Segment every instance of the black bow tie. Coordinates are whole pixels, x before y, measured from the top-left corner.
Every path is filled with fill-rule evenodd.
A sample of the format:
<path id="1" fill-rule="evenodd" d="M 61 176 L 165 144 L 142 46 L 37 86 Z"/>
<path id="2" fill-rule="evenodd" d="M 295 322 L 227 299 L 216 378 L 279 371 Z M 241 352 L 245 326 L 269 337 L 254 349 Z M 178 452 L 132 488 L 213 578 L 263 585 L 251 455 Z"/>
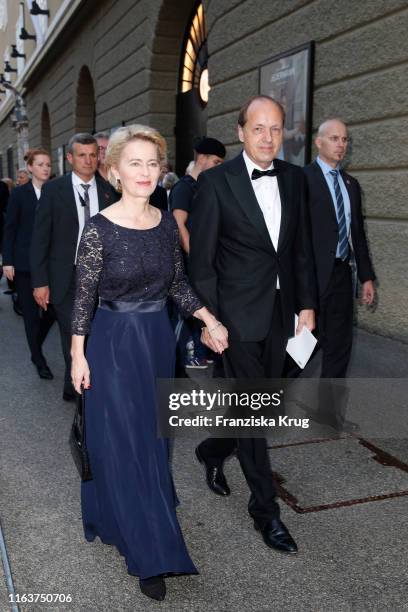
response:
<path id="1" fill-rule="evenodd" d="M 275 169 L 271 169 L 263 171 L 261 171 L 255 168 L 252 172 L 251 179 L 254 180 L 264 176 L 268 176 L 272 177 L 277 175 L 279 170 Z"/>

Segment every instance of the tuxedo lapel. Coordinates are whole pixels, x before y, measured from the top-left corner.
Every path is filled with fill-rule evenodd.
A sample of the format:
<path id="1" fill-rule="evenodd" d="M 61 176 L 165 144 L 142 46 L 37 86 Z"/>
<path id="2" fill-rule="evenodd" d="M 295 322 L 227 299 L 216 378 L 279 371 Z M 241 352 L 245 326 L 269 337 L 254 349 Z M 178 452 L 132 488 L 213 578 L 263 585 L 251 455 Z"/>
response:
<path id="1" fill-rule="evenodd" d="M 259 233 L 270 248 L 274 249 L 263 215 L 255 195 L 242 154 L 240 154 L 233 162 L 225 174 L 228 183 L 237 201 L 249 220 Z"/>
<path id="2" fill-rule="evenodd" d="M 283 243 L 288 225 L 289 225 L 291 211 L 290 210 L 290 204 L 291 200 L 290 195 L 291 188 L 290 181 L 290 177 L 284 167 L 279 162 L 279 160 L 274 160 L 274 167 L 278 169 L 277 179 L 281 204 L 281 219 L 278 243 L 278 252 L 282 247 Z"/>

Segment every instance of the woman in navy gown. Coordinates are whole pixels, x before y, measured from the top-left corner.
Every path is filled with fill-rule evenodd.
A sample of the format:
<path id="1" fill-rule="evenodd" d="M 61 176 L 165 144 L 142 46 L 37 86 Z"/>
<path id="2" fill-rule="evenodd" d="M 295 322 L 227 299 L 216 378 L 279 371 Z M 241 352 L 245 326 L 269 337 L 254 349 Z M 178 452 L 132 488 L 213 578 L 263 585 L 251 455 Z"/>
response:
<path id="1" fill-rule="evenodd" d="M 138 575 L 143 594 L 158 600 L 165 599 L 165 575 L 198 572 L 188 554 L 175 511 L 176 499 L 168 461 L 168 441 L 156 437 L 156 377 L 168 378 L 174 376 L 175 340 L 165 305 L 168 295 L 185 314 L 201 319 L 207 327 L 220 353 L 227 347 L 227 331 L 201 303 L 188 284 L 184 271 L 177 227 L 172 215 L 149 205 L 149 198 L 156 186 L 165 157 L 165 140 L 150 127 L 134 125 L 120 128 L 110 137 L 106 158 L 110 182 L 123 193 L 121 200 L 91 218 L 84 229 L 77 258 L 77 286 L 72 325 L 72 379 L 77 392 L 84 386 L 86 407 L 86 435 L 93 479 L 82 484 L 81 498 L 85 538 L 91 542 L 97 535 L 106 544 L 114 544 L 125 558 L 129 574 Z M 84 337 L 89 334 L 85 358 Z M 97 297 L 100 304 L 92 320 Z"/>

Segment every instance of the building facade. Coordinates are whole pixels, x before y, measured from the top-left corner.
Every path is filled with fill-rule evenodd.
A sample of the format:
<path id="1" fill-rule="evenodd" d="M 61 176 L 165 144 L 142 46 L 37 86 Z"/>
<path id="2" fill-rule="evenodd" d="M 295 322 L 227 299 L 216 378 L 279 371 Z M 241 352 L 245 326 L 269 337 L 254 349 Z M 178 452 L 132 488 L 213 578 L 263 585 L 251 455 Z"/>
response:
<path id="1" fill-rule="evenodd" d="M 312 132 L 327 117 L 340 116 L 349 126 L 352 140 L 347 169 L 358 178 L 363 188 L 367 230 L 379 286 L 379 299 L 375 312 L 358 308 L 359 325 L 369 330 L 408 342 L 405 305 L 408 301 L 408 277 L 405 270 L 408 252 L 408 212 L 406 202 L 408 185 L 408 47 L 405 40 L 408 29 L 408 0 L 372 0 L 365 2 L 326 0 L 202 0 L 69 0 L 0 0 L 0 70 L 13 89 L 0 84 L 0 176 L 14 175 L 25 147 L 41 145 L 51 150 L 55 174 L 64 171 L 64 146 L 75 131 L 101 131 L 134 122 L 151 124 L 167 138 L 170 160 L 181 173 L 192 154 L 193 138 L 206 134 L 223 140 L 230 157 L 240 150 L 236 129 L 237 112 L 244 99 L 259 92 L 259 67 L 271 59 L 314 40 L 314 61 L 311 94 L 311 120 Z M 21 29 L 35 38 L 20 39 Z M 49 12 L 31 16 L 32 9 Z M 14 57 L 13 46 L 23 57 Z"/>

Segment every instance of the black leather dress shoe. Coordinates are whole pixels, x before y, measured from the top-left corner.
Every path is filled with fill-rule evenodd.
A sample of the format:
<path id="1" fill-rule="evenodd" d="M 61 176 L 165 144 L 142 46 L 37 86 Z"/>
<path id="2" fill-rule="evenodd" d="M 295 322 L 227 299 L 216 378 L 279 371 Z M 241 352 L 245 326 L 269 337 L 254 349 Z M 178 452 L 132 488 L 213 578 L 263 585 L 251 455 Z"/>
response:
<path id="1" fill-rule="evenodd" d="M 216 494 L 222 496 L 226 496 L 230 495 L 230 489 L 228 485 L 224 474 L 221 466 L 216 466 L 207 464 L 207 463 L 201 454 L 198 447 L 195 450 L 196 457 L 200 463 L 204 464 L 206 471 L 206 480 L 209 488 Z"/>
<path id="2" fill-rule="evenodd" d="M 52 373 L 50 369 L 47 365 L 42 365 L 40 366 L 36 366 L 40 378 L 44 379 L 51 380 L 54 378 Z"/>
<path id="3" fill-rule="evenodd" d="M 262 528 L 254 521 L 254 526 L 257 531 L 260 531 L 264 541 L 267 546 L 276 550 L 287 553 L 294 554 L 298 552 L 298 548 L 286 527 L 280 519 L 272 519 Z"/>
<path id="4" fill-rule="evenodd" d="M 156 576 L 146 579 L 139 579 L 139 583 L 141 592 L 145 595 L 150 598 L 158 601 L 162 601 L 165 599 L 166 591 L 165 579 L 161 576 Z"/>
<path id="5" fill-rule="evenodd" d="M 64 401 L 70 402 L 74 402 L 76 401 L 76 397 L 75 393 L 72 393 L 64 391 L 62 396 Z"/>

